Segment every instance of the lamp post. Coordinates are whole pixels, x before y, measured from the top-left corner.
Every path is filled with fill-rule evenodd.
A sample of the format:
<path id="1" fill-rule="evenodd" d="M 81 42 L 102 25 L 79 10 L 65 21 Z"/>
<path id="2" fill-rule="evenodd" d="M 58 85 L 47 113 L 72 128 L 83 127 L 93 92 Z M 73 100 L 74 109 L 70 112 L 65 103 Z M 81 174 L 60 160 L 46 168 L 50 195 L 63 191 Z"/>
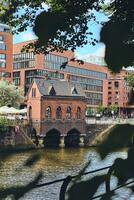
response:
<path id="1" fill-rule="evenodd" d="M 119 123 L 120 121 L 120 114 L 121 110 L 120 105 L 120 97 L 119 93 L 116 97 L 118 100 L 118 113 Z"/>

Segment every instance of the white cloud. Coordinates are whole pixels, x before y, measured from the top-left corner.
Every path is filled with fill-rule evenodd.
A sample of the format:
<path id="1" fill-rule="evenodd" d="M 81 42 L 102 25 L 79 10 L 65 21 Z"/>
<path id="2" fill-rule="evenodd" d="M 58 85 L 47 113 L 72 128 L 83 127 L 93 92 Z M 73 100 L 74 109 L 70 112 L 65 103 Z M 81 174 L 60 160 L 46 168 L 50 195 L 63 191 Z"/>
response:
<path id="1" fill-rule="evenodd" d="M 33 32 L 31 31 L 33 30 L 28 30 L 26 31 L 21 33 L 17 35 L 14 35 L 13 37 L 13 41 L 14 45 L 16 43 L 27 41 L 32 40 L 37 38 Z"/>
<path id="2" fill-rule="evenodd" d="M 92 55 L 103 57 L 104 57 L 105 53 L 105 46 L 103 45 L 99 47 Z"/>
<path id="3" fill-rule="evenodd" d="M 95 49 L 94 52 L 85 54 L 84 55 L 76 52 L 76 56 L 78 59 L 82 59 L 85 60 L 89 58 L 91 56 L 92 56 L 96 57 L 94 56 L 99 57 L 104 57 L 105 53 L 105 46 L 103 45 L 99 46 L 97 46 L 99 47 Z"/>
<path id="4" fill-rule="evenodd" d="M 29 32 L 24 32 L 21 37 L 21 40 L 24 41 L 32 40 L 36 38 L 37 37 L 33 34 L 35 33 Z"/>

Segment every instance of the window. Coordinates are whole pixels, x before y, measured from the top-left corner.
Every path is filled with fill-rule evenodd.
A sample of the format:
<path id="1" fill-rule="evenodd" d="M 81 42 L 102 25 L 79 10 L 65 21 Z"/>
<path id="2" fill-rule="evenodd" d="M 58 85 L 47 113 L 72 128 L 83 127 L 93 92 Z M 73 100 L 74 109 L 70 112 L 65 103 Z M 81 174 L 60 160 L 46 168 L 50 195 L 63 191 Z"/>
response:
<path id="1" fill-rule="evenodd" d="M 36 97 L 36 88 L 32 88 L 32 97 Z"/>
<path id="2" fill-rule="evenodd" d="M 27 53 L 23 53 L 15 54 L 13 55 L 13 59 L 14 61 L 18 61 L 19 62 L 20 61 L 33 60 L 35 59 L 34 53 L 33 52 L 29 52 Z"/>
<path id="3" fill-rule="evenodd" d="M 6 67 L 6 63 L 4 61 L 0 61 L 0 68 L 5 68 Z"/>
<path id="4" fill-rule="evenodd" d="M 119 82 L 117 81 L 116 80 L 114 84 L 117 89 L 119 86 Z"/>
<path id="5" fill-rule="evenodd" d="M 4 36 L 1 36 L 0 34 L 0 41 L 4 41 Z"/>
<path id="6" fill-rule="evenodd" d="M 5 50 L 6 49 L 6 45 L 4 43 L 0 43 L 0 50 Z"/>
<path id="7" fill-rule="evenodd" d="M 81 119 L 81 108 L 79 106 L 77 109 L 76 117 L 77 119 Z"/>
<path id="8" fill-rule="evenodd" d="M 76 89 L 77 88 L 72 88 L 72 94 L 77 95 L 78 93 Z"/>
<path id="9" fill-rule="evenodd" d="M 17 72 L 13 72 L 13 81 L 15 85 L 15 86 L 19 86 L 20 84 L 20 72 L 19 71 Z"/>
<path id="10" fill-rule="evenodd" d="M 45 55 L 45 67 L 47 67 L 49 69 L 60 71 L 61 71 L 61 65 L 69 60 L 68 59 L 68 58 L 60 56 L 49 54 L 47 55 Z M 66 72 L 73 74 L 77 74 L 81 75 L 92 76 L 98 78 L 105 79 L 107 78 L 107 74 L 102 72 L 98 72 L 86 69 L 84 69 L 80 68 L 67 65 L 65 69 L 63 70 Z"/>
<path id="11" fill-rule="evenodd" d="M 56 111 L 56 119 L 62 119 L 62 111 L 60 106 L 59 106 Z"/>
<path id="12" fill-rule="evenodd" d="M 6 54 L 1 54 L 0 52 L 0 59 L 5 60 L 6 58 Z"/>
<path id="13" fill-rule="evenodd" d="M 7 72 L 0 72 L 0 77 L 3 77 L 7 78 L 11 77 L 11 73 Z"/>
<path id="14" fill-rule="evenodd" d="M 53 96 L 57 95 L 56 94 L 54 87 L 52 86 L 49 92 L 49 95 Z"/>
<path id="15" fill-rule="evenodd" d="M 45 115 L 46 119 L 51 119 L 52 115 L 51 107 L 49 106 L 48 106 L 45 111 Z"/>
<path id="16" fill-rule="evenodd" d="M 72 107 L 68 106 L 66 112 L 66 119 L 71 119 L 72 115 L 71 108 Z"/>

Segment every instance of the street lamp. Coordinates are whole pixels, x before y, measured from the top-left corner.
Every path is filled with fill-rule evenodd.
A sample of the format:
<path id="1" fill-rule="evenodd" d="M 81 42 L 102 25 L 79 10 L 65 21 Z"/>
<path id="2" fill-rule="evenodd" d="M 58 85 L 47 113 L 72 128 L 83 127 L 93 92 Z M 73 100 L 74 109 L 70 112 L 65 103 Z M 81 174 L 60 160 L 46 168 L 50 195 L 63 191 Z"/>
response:
<path id="1" fill-rule="evenodd" d="M 116 97 L 118 100 L 118 110 L 119 108 L 118 113 L 119 121 L 120 123 L 120 110 L 121 112 L 120 103 L 120 97 L 119 93 Z"/>

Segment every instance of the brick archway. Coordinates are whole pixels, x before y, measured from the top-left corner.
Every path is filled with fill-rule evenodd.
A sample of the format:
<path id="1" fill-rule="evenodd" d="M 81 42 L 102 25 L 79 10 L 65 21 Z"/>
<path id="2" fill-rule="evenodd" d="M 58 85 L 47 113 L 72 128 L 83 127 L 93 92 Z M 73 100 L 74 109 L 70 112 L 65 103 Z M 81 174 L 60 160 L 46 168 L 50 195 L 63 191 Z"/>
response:
<path id="1" fill-rule="evenodd" d="M 70 130 L 69 130 L 65 138 L 65 146 L 68 147 L 78 147 L 79 146 L 80 138 L 81 133 L 75 128 L 74 128 Z"/>
<path id="2" fill-rule="evenodd" d="M 47 147 L 59 147 L 60 142 L 60 138 L 61 134 L 57 129 L 54 128 L 52 129 L 47 132 L 45 137 L 44 138 L 44 146 Z"/>

